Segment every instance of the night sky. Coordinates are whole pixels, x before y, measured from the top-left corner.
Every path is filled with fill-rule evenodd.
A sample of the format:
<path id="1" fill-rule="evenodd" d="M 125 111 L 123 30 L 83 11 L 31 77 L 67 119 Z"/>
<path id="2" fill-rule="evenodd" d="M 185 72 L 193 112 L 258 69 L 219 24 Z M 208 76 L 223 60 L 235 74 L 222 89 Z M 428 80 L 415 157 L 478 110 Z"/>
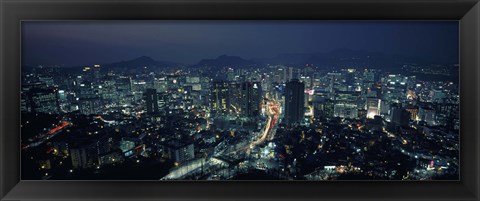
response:
<path id="1" fill-rule="evenodd" d="M 148 56 L 157 60 L 178 62 L 188 64 L 193 64 L 205 58 L 214 58 L 224 54 L 242 57 L 246 59 L 269 57 L 284 53 L 315 53 L 326 52 L 341 48 L 407 56 L 413 56 L 443 63 L 458 63 L 459 45 L 459 32 L 458 21 L 60 21 L 29 21 L 22 23 L 22 61 L 23 65 L 54 64 L 70 66 L 93 64 L 101 64 L 133 59 L 142 56 Z"/>

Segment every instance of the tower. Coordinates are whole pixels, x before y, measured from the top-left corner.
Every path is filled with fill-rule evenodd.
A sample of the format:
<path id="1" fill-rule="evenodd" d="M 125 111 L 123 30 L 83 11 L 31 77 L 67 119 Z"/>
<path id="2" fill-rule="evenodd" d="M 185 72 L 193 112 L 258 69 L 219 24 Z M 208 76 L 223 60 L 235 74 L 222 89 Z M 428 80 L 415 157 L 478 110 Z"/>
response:
<path id="1" fill-rule="evenodd" d="M 159 112 L 158 105 L 158 98 L 157 94 L 156 89 L 154 89 L 148 88 L 150 89 L 146 89 L 146 91 L 144 94 L 145 99 L 146 103 L 147 113 L 150 114 L 158 113 Z"/>
<path id="2" fill-rule="evenodd" d="M 305 111 L 304 108 L 304 96 L 305 84 L 297 79 L 292 79 L 291 81 L 286 84 L 285 97 L 285 119 L 287 124 L 297 124 L 301 122 L 304 116 Z"/>

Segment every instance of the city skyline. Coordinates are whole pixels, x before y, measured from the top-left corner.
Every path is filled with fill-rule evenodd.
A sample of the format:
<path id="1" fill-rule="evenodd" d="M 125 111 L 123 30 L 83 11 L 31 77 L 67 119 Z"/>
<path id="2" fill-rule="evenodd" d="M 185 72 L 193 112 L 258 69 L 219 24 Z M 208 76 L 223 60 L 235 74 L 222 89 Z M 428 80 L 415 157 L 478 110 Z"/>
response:
<path id="1" fill-rule="evenodd" d="M 81 62 L 81 66 L 68 66 L 58 63 L 21 66 L 21 176 L 23 180 L 308 180 L 321 181 L 344 180 L 459 180 L 459 152 L 460 108 L 458 48 L 449 47 L 458 43 L 458 22 L 425 21 L 421 22 L 293 21 L 237 21 L 233 24 L 225 21 L 162 21 L 165 34 L 158 35 L 158 22 L 89 22 L 29 22 L 23 24 L 22 59 L 33 61 L 37 58 L 54 61 Z M 318 53 L 280 54 L 268 59 L 264 56 L 295 49 Z M 163 43 L 166 60 L 144 56 L 148 52 L 157 54 Z M 320 45 L 330 38 L 312 30 L 324 30 L 337 37 L 324 46 Z M 201 59 L 192 65 L 172 62 L 175 58 L 188 60 Z M 379 53 L 349 49 L 356 46 L 367 47 Z M 388 55 L 396 52 L 414 56 Z M 122 32 L 126 25 L 131 31 Z M 299 32 L 281 32 L 294 29 Z M 427 33 L 437 33 L 426 38 Z"/>

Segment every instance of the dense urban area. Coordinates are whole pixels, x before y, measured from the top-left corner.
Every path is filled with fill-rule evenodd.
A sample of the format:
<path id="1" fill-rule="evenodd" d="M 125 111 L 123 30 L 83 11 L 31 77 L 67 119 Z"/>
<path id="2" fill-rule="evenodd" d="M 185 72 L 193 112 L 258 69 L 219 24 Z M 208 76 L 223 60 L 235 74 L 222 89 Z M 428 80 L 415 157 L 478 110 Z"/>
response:
<path id="1" fill-rule="evenodd" d="M 51 65 L 40 65 L 22 70 L 21 109 L 21 125 L 22 179 L 29 180 L 287 180 L 457 180 L 459 176 L 459 94 L 458 79 L 435 79 L 451 75 L 451 69 L 458 70 L 458 66 L 442 66 L 405 64 L 395 72 L 383 69 L 361 66 L 325 68 L 310 64 L 296 65 L 261 65 L 243 64 L 211 66 L 206 62 L 198 66 L 176 66 L 158 67 L 140 64 L 152 60 L 146 56 L 133 61 L 107 65 L 92 64 L 80 67 L 66 67 Z M 232 59 L 225 55 L 216 60 Z"/>

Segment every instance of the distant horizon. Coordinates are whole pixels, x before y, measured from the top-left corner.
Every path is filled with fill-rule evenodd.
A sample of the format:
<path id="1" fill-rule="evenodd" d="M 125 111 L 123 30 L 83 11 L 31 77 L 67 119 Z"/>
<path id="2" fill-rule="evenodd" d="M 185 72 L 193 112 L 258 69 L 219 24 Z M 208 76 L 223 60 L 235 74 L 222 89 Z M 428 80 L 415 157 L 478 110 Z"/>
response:
<path id="1" fill-rule="evenodd" d="M 81 66 L 91 64 L 106 64 L 130 60 L 144 56 L 150 57 L 156 61 L 165 61 L 191 65 L 198 63 L 203 59 L 214 59 L 222 55 L 236 56 L 249 60 L 261 58 L 271 58 L 283 54 L 313 54 L 329 52 L 340 49 L 413 57 L 433 61 L 438 64 L 458 63 L 459 42 L 458 21 L 296 21 L 147 21 L 121 21 L 117 22 L 103 21 L 28 21 L 22 23 L 22 65 L 63 65 L 69 67 Z"/>
<path id="2" fill-rule="evenodd" d="M 307 53 L 308 52 L 302 53 L 280 53 L 271 57 L 267 57 L 261 58 L 258 57 L 254 58 L 248 58 L 237 55 L 222 54 L 215 56 L 207 58 L 202 58 L 196 62 L 190 63 L 186 63 L 160 58 L 162 59 L 157 59 L 157 57 L 150 55 L 142 55 L 126 58 L 120 60 L 108 62 L 97 62 L 87 63 L 72 65 L 67 65 L 60 63 L 50 63 L 22 64 L 22 66 L 30 66 L 32 67 L 42 65 L 50 66 L 53 65 L 61 65 L 61 67 L 72 68 L 79 67 L 83 67 L 97 64 L 100 65 L 105 65 L 114 63 L 130 61 L 144 57 L 152 59 L 159 62 L 169 62 L 183 65 L 188 66 L 193 66 L 204 60 L 215 59 L 222 57 L 222 56 L 237 57 L 247 60 L 252 61 L 259 59 L 271 59 L 277 57 L 281 55 L 310 55 L 330 53 L 335 51 L 344 50 L 348 50 L 367 53 L 378 54 L 382 54 L 381 52 L 371 52 L 363 50 L 352 49 L 346 48 L 338 48 L 330 51 L 323 52 Z M 449 65 L 459 64 L 459 62 L 455 62 L 433 62 L 430 64 Z M 390 56 L 399 56 L 406 57 L 408 56 L 397 54 L 384 54 Z M 413 56 L 410 58 L 421 59 Z"/>

